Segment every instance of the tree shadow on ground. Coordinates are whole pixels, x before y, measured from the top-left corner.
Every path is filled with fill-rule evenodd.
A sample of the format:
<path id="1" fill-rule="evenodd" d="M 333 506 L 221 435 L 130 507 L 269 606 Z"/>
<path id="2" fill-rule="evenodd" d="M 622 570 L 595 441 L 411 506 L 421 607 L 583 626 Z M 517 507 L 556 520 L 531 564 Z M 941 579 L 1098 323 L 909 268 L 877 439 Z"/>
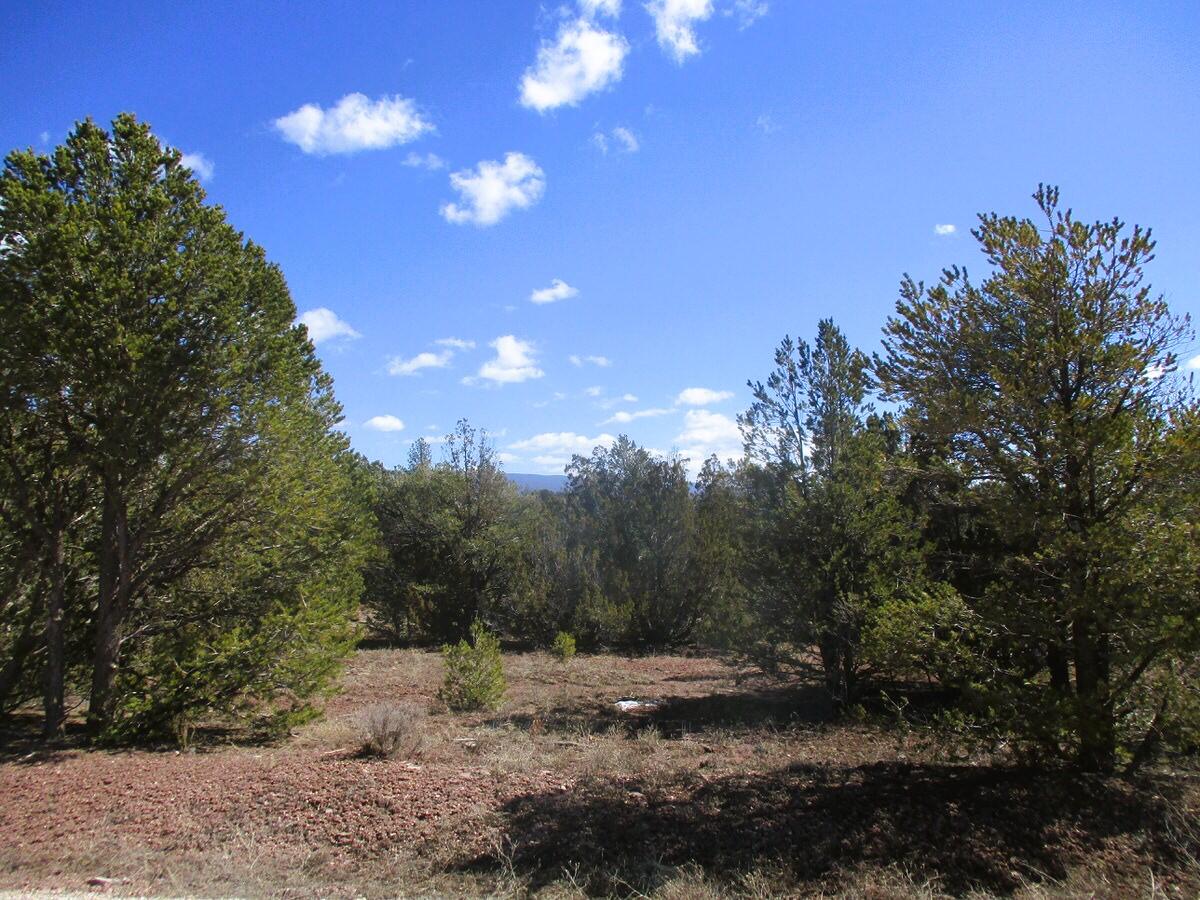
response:
<path id="1" fill-rule="evenodd" d="M 645 721 L 654 724 L 664 736 L 672 738 L 718 730 L 727 731 L 754 730 L 766 727 L 780 729 L 818 724 L 829 721 L 833 713 L 827 694 L 823 689 L 811 684 L 773 684 L 755 689 L 744 689 L 734 693 L 714 693 L 702 696 L 666 698 L 646 712 Z"/>
<path id="2" fill-rule="evenodd" d="M 812 684 L 773 684 L 732 693 L 714 693 L 691 697 L 645 697 L 646 706 L 634 711 L 623 711 L 615 705 L 616 697 L 600 699 L 590 698 L 552 706 L 535 712 L 523 711 L 490 718 L 483 723 L 493 727 L 510 727 L 526 730 L 537 727 L 548 731 L 596 734 L 619 729 L 631 737 L 653 725 L 666 738 L 680 738 L 686 735 L 700 735 L 714 730 L 727 731 L 789 728 L 823 723 L 830 719 L 831 710 L 826 693 Z"/>
<path id="3" fill-rule="evenodd" d="M 36 763 L 56 760 L 72 750 L 86 745 L 86 737 L 82 723 L 70 719 L 66 724 L 65 733 L 62 738 L 48 741 L 42 736 L 43 718 L 40 713 L 18 711 L 10 714 L 0 721 L 0 763 Z"/>
<path id="4" fill-rule="evenodd" d="M 1071 868 L 1099 856 L 1123 860 L 1122 870 L 1155 868 L 1167 884 L 1200 853 L 1200 838 L 1178 799 L 1175 783 L 1161 780 L 1136 784 L 1110 779 L 999 768 L 878 763 L 859 767 L 795 766 L 783 770 L 707 779 L 686 773 L 667 783 L 629 778 L 585 781 L 568 790 L 516 797 L 502 809 L 502 827 L 513 866 L 537 890 L 571 870 L 589 892 L 611 892 L 625 886 L 648 892 L 660 886 L 672 867 L 695 863 L 711 877 L 733 877 L 761 866 L 784 870 L 795 882 L 817 887 L 852 873 L 894 866 L 939 882 L 941 888 L 955 894 L 978 888 L 1008 894 L 1027 880 L 1063 879 Z M 498 861 L 484 856 L 465 867 L 490 870 Z"/>

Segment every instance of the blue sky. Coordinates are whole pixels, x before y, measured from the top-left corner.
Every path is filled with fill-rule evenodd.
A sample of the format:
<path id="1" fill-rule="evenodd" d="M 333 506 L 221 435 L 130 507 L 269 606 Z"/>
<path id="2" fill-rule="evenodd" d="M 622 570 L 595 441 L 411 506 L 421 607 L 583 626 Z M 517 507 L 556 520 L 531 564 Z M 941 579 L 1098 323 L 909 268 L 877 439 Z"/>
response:
<path id="1" fill-rule="evenodd" d="M 1032 214 L 1030 195 L 1040 180 L 1058 184 L 1078 214 L 1151 225 L 1159 242 L 1151 280 L 1179 314 L 1200 312 L 1200 3 L 814 3 L 795 0 L 577 0 L 559 5 L 493 0 L 416 0 L 408 3 L 5 4 L 0 19 L 0 146 L 53 147 L 77 119 L 134 111 L 194 161 L 210 197 L 284 269 L 299 311 L 309 313 L 356 447 L 370 457 L 400 464 L 415 436 L 440 436 L 462 416 L 492 433 L 509 471 L 552 472 L 599 440 L 625 432 L 649 447 L 695 456 L 739 451 L 734 418 L 748 403 L 747 378 L 763 378 L 783 334 L 811 337 L 820 318 L 831 315 L 857 345 L 874 350 L 903 272 L 932 281 L 946 264 L 982 265 L 969 231 L 979 211 Z"/>

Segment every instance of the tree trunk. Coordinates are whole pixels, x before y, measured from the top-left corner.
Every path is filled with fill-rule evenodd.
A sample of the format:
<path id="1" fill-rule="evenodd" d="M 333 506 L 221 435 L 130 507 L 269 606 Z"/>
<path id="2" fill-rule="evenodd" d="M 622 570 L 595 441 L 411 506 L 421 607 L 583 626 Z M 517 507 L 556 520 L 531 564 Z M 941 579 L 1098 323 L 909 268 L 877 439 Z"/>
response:
<path id="1" fill-rule="evenodd" d="M 844 675 L 841 642 L 834 632 L 826 632 L 821 638 L 819 646 L 825 683 L 836 715 L 842 712 L 847 702 L 847 685 Z"/>
<path id="2" fill-rule="evenodd" d="M 1079 765 L 1082 770 L 1092 772 L 1111 772 L 1115 766 L 1116 752 L 1115 724 L 1109 695 L 1107 647 L 1092 616 L 1078 615 L 1074 621 L 1072 631 L 1075 655 L 1076 694 L 1079 707 Z"/>
<path id="3" fill-rule="evenodd" d="M 62 735 L 66 718 L 64 693 L 65 667 L 65 588 L 66 580 L 63 530 L 60 516 L 53 526 L 49 551 L 49 585 L 44 633 L 46 652 L 46 658 L 43 676 L 43 705 L 44 713 L 43 734 L 48 740 Z"/>
<path id="4" fill-rule="evenodd" d="M 92 679 L 87 720 L 89 734 L 95 739 L 112 721 L 112 689 L 118 665 L 124 620 L 128 607 L 131 579 L 127 518 L 127 512 L 119 486 L 110 482 L 106 484 L 101 529 L 102 535 Z"/>
<path id="5" fill-rule="evenodd" d="M 1069 657 L 1065 645 L 1065 640 L 1056 636 L 1050 640 L 1046 653 L 1046 660 L 1050 678 L 1050 685 L 1057 692 L 1066 694 L 1070 689 L 1070 680 Z"/>

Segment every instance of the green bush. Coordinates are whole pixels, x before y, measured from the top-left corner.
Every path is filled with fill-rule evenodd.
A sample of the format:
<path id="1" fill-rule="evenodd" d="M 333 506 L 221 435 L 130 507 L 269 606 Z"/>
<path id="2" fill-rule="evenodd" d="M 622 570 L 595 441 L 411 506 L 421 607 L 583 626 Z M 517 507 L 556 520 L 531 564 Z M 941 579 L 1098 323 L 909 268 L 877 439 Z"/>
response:
<path id="1" fill-rule="evenodd" d="M 574 656 L 576 652 L 576 641 L 573 635 L 569 633 L 561 631 L 557 633 L 550 651 L 564 663 L 569 662 Z"/>
<path id="2" fill-rule="evenodd" d="M 499 639 L 476 620 L 470 628 L 471 641 L 462 640 L 457 645 L 443 645 L 446 670 L 443 685 L 439 695 L 451 710 L 460 711 L 498 708 L 507 687 L 504 674 Z"/>

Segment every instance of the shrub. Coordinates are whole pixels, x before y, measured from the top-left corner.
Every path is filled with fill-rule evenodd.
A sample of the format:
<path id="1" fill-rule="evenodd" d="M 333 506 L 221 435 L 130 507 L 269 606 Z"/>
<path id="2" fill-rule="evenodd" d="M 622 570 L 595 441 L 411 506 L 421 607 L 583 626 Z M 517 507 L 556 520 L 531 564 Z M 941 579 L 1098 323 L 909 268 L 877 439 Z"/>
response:
<path id="1" fill-rule="evenodd" d="M 439 695 L 449 708 L 456 711 L 494 709 L 499 706 L 507 687 L 498 638 L 489 632 L 478 619 L 470 629 L 471 642 L 463 640 L 456 644 L 443 646 L 446 669 L 444 683 Z"/>
<path id="2" fill-rule="evenodd" d="M 573 635 L 569 633 L 561 631 L 557 633 L 552 646 L 551 651 L 558 659 L 564 663 L 569 662 L 574 656 L 576 652 L 576 641 Z"/>
<path id="3" fill-rule="evenodd" d="M 379 703 L 366 708 L 361 715 L 359 722 L 364 752 L 373 755 L 388 757 L 398 756 L 411 757 L 419 750 L 424 741 L 425 711 L 416 705 L 407 703 L 403 704 Z"/>

